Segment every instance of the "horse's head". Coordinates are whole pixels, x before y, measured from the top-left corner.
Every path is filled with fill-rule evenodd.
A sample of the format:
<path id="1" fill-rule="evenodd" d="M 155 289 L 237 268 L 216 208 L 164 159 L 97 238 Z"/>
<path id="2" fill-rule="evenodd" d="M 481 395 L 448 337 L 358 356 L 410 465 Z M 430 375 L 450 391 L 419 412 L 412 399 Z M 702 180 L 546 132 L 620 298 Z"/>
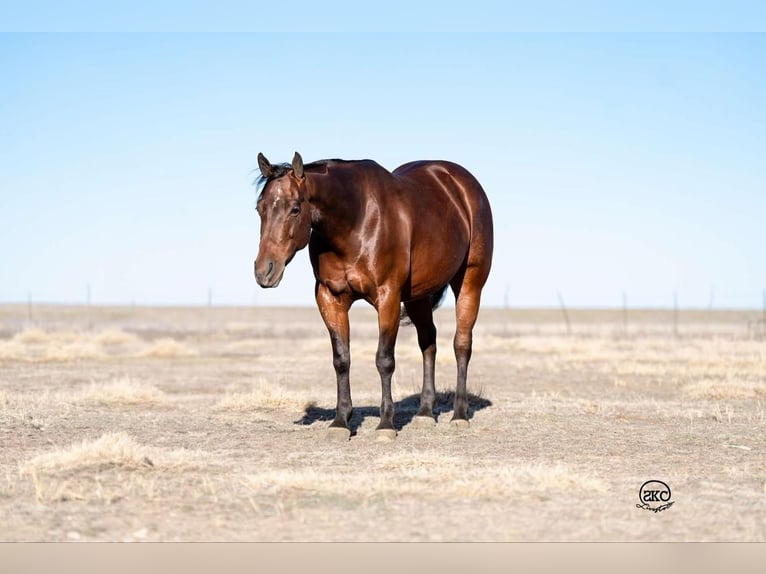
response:
<path id="1" fill-rule="evenodd" d="M 308 245 L 311 229 L 311 214 L 306 195 L 305 175 L 301 156 L 296 152 L 291 165 L 285 164 L 271 165 L 261 152 L 257 157 L 261 176 L 266 183 L 257 201 L 257 210 L 261 220 L 259 251 L 255 260 L 254 269 L 256 280 L 261 287 L 276 287 L 281 280 L 286 266 L 292 259 L 296 252 Z"/>

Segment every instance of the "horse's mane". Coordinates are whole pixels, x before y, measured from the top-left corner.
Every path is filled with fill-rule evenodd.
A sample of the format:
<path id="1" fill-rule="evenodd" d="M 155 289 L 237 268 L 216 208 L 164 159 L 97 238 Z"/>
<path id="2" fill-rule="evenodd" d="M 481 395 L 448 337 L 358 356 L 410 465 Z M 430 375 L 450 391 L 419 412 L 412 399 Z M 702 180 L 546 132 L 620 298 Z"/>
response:
<path id="1" fill-rule="evenodd" d="M 253 183 L 257 189 L 261 189 L 269 180 L 278 178 L 283 176 L 292 168 L 291 164 L 284 162 L 286 163 L 272 164 L 272 171 L 270 176 L 266 177 L 259 170 L 259 174 L 256 178 Z"/>
<path id="2" fill-rule="evenodd" d="M 285 162 L 284 163 L 272 164 L 271 166 L 272 170 L 270 175 L 266 178 L 261 172 L 253 183 L 257 189 L 261 189 L 270 181 L 281 177 L 285 175 L 292 169 L 292 164 Z M 310 170 L 320 168 L 326 171 L 327 165 L 331 163 L 346 163 L 353 160 L 331 159 L 324 159 L 305 164 L 304 165 L 304 170 Z"/>

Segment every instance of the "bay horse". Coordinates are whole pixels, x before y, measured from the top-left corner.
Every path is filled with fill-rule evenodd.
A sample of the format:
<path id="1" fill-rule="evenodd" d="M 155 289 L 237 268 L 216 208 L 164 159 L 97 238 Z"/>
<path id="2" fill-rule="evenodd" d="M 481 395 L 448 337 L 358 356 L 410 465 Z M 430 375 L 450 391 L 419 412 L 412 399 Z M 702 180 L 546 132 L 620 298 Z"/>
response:
<path id="1" fill-rule="evenodd" d="M 254 264 L 255 279 L 262 288 L 276 288 L 295 253 L 308 245 L 315 278 L 315 299 L 330 336 L 337 387 L 336 415 L 328 430 L 328 437 L 349 440 L 352 408 L 349 377 L 350 359 L 348 311 L 354 301 L 364 299 L 377 310 L 379 333 L 376 362 L 383 390 L 377 438 L 395 438 L 394 409 L 390 382 L 395 368 L 394 350 L 400 322 L 405 311 L 416 329 L 423 360 L 423 382 L 419 408 L 413 422 L 434 424 L 436 333 L 432 312 L 449 286 L 455 294 L 456 326 L 454 348 L 457 364 L 457 381 L 451 422 L 458 426 L 468 426 L 467 369 L 472 351 L 472 333 L 479 311 L 481 292 L 489 274 L 493 249 L 493 223 L 489 201 L 479 182 L 462 166 L 446 161 L 417 161 L 405 164 L 390 172 L 372 160 L 324 160 L 305 164 L 297 151 L 291 164 L 271 164 L 262 153 L 258 153 L 259 182 L 264 184 L 256 204 L 261 223 L 259 249 Z"/>

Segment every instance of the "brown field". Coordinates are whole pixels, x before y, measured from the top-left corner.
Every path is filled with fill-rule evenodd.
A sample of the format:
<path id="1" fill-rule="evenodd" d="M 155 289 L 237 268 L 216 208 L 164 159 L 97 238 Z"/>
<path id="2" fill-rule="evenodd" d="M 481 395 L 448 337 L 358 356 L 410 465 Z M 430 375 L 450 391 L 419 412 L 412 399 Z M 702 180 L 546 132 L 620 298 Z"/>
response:
<path id="1" fill-rule="evenodd" d="M 112 541 L 590 541 L 659 540 L 766 541 L 766 342 L 757 312 L 681 312 L 675 333 L 672 311 L 630 311 L 625 325 L 621 311 L 571 311 L 571 335 L 557 311 L 483 310 L 476 332 L 469 381 L 473 416 L 468 430 L 449 426 L 455 367 L 450 338 L 454 328 L 451 308 L 437 311 L 440 349 L 437 361 L 438 425 L 419 429 L 409 423 L 417 407 L 421 365 L 413 327 L 400 330 L 394 388 L 400 431 L 394 442 L 375 441 L 380 390 L 374 363 L 376 329 L 373 311 L 360 305 L 352 311 L 352 395 L 356 409 L 353 438 L 344 444 L 324 440 L 336 397 L 329 342 L 316 309 L 89 307 L 36 306 L 29 320 L 27 306 L 4 305 L 0 315 L 0 541 Z M 659 514 L 637 508 L 639 486 L 648 479 L 662 479 L 672 487 L 674 506 Z"/>

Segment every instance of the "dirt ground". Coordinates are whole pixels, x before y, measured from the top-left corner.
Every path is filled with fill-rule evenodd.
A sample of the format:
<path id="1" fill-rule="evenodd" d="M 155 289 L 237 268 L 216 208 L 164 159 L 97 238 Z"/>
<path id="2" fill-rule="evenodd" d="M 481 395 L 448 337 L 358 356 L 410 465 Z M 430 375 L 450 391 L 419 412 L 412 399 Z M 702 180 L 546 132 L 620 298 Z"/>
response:
<path id="1" fill-rule="evenodd" d="M 766 339 L 759 312 L 681 312 L 675 322 L 672 311 L 571 311 L 569 331 L 559 311 L 483 309 L 475 334 L 469 378 L 473 419 L 468 430 L 449 425 L 455 368 L 452 352 L 453 310 L 437 311 L 440 350 L 437 359 L 438 425 L 419 429 L 410 423 L 416 409 L 422 367 L 413 327 L 400 329 L 394 385 L 399 436 L 389 443 L 376 440 L 380 385 L 374 366 L 376 328 L 374 312 L 360 304 L 352 310 L 352 395 L 355 407 L 354 434 L 348 442 L 328 442 L 325 433 L 335 405 L 335 385 L 328 337 L 316 309 L 0 306 L 0 541 L 766 541 Z M 663 480 L 672 490 L 673 506 L 659 513 L 638 508 L 640 485 L 649 480 Z"/>

